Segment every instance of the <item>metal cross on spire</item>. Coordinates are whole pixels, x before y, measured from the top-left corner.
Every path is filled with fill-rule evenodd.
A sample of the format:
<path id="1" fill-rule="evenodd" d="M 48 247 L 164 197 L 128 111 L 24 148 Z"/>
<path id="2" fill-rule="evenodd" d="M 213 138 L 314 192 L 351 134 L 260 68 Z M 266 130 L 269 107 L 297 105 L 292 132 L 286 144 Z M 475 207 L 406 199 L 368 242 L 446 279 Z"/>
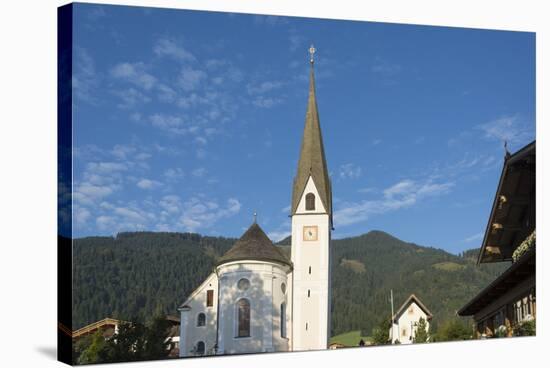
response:
<path id="1" fill-rule="evenodd" d="M 316 52 L 316 48 L 312 44 L 309 49 L 310 57 L 310 62 L 313 66 L 314 60 L 314 53 Z"/>

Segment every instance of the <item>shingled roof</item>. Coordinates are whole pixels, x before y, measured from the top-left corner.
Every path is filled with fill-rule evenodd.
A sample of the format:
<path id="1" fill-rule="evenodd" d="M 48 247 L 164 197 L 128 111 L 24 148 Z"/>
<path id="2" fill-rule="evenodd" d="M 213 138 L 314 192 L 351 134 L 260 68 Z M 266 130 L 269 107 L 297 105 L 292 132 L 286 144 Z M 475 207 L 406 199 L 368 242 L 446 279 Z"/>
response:
<path id="1" fill-rule="evenodd" d="M 315 91 L 315 84 L 313 66 L 312 64 L 310 75 L 310 80 L 309 93 L 305 124 L 297 173 L 294 181 L 291 211 L 292 216 L 296 213 L 300 199 L 305 189 L 308 180 L 310 176 L 312 177 L 323 205 L 329 214 L 332 222 L 332 207 L 331 184 L 328 172 L 323 143 L 318 112 Z"/>
<path id="2" fill-rule="evenodd" d="M 274 245 L 257 223 L 253 223 L 250 227 L 234 245 L 219 259 L 217 264 L 219 265 L 230 262 L 242 260 L 254 260 L 274 262 L 291 265 L 290 261 L 283 252 Z"/>

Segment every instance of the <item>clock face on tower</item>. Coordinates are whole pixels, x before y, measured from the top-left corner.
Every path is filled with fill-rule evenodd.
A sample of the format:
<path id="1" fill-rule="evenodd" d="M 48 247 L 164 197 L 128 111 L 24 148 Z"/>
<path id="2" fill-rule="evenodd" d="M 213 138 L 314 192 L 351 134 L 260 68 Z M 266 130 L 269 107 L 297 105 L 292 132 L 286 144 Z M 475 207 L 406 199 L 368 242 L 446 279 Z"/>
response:
<path id="1" fill-rule="evenodd" d="M 316 226 L 304 226 L 303 231 L 303 240 L 306 241 L 317 241 L 318 239 L 318 227 Z"/>

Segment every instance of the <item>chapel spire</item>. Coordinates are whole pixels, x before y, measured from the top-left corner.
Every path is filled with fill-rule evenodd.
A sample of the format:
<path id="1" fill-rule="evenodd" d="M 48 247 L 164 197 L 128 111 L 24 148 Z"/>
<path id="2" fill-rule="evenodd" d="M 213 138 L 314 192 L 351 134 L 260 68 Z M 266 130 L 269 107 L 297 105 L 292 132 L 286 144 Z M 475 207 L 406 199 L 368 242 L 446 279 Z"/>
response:
<path id="1" fill-rule="evenodd" d="M 311 176 L 316 187 L 323 205 L 330 217 L 332 222 L 332 201 L 331 186 L 324 150 L 316 99 L 314 71 L 314 62 L 313 55 L 316 50 L 312 45 L 309 50 L 310 54 L 310 78 L 308 102 L 305 123 L 297 172 L 294 180 L 291 211 L 291 215 L 295 214 L 309 178 Z"/>

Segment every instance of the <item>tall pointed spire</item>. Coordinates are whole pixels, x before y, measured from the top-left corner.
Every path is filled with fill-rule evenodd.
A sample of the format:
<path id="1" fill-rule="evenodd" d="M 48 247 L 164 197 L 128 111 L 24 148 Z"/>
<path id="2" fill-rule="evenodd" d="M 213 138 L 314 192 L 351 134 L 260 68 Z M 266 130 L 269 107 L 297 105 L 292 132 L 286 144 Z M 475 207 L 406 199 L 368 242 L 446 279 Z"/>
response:
<path id="1" fill-rule="evenodd" d="M 310 50 L 310 77 L 309 92 L 305 124 L 297 173 L 294 182 L 291 211 L 291 215 L 295 214 L 309 178 L 311 176 L 316 187 L 324 207 L 330 216 L 332 221 L 332 203 L 331 186 L 324 150 L 316 98 L 313 56 L 315 49 L 312 45 Z"/>

